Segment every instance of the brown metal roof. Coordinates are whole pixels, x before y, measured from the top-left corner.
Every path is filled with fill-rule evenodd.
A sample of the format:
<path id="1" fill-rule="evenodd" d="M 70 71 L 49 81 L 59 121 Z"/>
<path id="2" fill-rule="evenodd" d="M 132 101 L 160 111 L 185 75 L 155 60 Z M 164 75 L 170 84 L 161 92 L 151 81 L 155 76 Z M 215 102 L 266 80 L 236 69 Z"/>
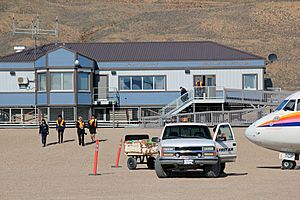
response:
<path id="1" fill-rule="evenodd" d="M 61 43 L 55 44 L 53 43 L 37 47 L 37 59 L 43 55 L 48 51 L 58 48 L 61 46 L 79 53 L 99 62 L 122 61 L 171 61 L 194 60 L 240 60 L 263 59 L 262 57 L 242 51 L 216 43 L 209 41 L 198 42 L 194 41 L 183 41 L 179 42 L 135 42 L 113 43 Z M 16 53 L 0 58 L 0 62 L 29 62 L 34 60 L 34 49 L 29 49 L 20 53 Z"/>

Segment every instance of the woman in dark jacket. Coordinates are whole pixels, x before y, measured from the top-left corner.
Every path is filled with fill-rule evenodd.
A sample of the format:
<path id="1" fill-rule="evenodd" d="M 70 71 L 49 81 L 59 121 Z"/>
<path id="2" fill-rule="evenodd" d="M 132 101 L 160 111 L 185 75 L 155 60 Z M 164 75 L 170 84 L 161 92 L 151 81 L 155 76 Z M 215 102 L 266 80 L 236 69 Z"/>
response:
<path id="1" fill-rule="evenodd" d="M 39 129 L 39 134 L 41 135 L 43 147 L 47 146 L 46 145 L 46 142 L 47 136 L 49 133 L 49 127 L 46 122 L 45 119 L 42 119 Z"/>
<path id="2" fill-rule="evenodd" d="M 80 115 L 76 124 L 77 132 L 78 136 L 79 144 L 80 145 L 84 146 L 85 145 L 84 141 L 85 129 L 85 124 L 81 116 Z"/>

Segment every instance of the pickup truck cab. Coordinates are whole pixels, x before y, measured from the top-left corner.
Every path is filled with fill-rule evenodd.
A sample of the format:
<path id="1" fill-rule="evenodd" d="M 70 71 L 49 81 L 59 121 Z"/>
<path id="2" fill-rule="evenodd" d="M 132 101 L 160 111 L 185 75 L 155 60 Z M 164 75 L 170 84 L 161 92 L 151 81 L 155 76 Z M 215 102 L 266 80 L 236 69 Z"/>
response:
<path id="1" fill-rule="evenodd" d="M 206 177 L 217 177 L 224 172 L 226 162 L 234 162 L 236 159 L 236 151 L 237 153 L 235 137 L 230 124 L 224 123 L 219 124 L 214 129 L 213 135 L 206 124 L 194 123 L 176 123 L 174 124 L 167 124 L 163 130 L 160 138 L 156 138 L 157 142 L 159 142 L 158 149 L 158 155 L 155 161 L 155 169 L 156 173 L 159 178 L 165 178 L 170 176 L 174 170 L 179 169 L 179 170 L 192 169 L 203 169 Z"/>

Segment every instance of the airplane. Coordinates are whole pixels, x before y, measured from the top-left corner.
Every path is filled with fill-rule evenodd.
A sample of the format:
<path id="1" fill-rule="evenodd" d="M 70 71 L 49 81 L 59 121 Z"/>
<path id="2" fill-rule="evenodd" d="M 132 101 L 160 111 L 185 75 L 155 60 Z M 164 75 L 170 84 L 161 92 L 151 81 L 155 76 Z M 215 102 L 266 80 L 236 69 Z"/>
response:
<path id="1" fill-rule="evenodd" d="M 281 169 L 296 169 L 296 160 L 299 160 L 300 148 L 300 92 L 296 92 L 285 99 L 275 110 L 275 111 L 263 117 L 252 124 L 247 128 L 245 132 L 245 136 L 253 143 L 259 146 L 272 150 L 280 152 L 279 157 L 282 161 Z"/>

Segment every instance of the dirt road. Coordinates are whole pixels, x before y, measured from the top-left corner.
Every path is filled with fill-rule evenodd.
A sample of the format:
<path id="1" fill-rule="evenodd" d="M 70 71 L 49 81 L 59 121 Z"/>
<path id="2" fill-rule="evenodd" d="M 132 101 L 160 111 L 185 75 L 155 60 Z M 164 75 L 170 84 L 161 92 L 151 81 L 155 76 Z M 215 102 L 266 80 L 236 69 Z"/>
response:
<path id="1" fill-rule="evenodd" d="M 115 158 L 119 141 L 124 133 L 147 132 L 157 136 L 161 133 L 159 129 L 101 129 L 101 134 L 97 136 L 104 141 L 100 143 L 99 168 L 100 176 L 89 176 L 93 169 L 93 162 L 94 144 L 79 147 L 74 129 L 68 129 L 65 134 L 65 144 L 56 144 L 56 133 L 52 129 L 48 141 L 48 146 L 43 149 L 36 129 L 6 130 L 1 129 L 0 134 L 0 199 L 104 199 L 215 199 L 281 199 L 285 198 L 294 199 L 299 199 L 299 184 L 300 170 L 284 171 L 280 170 L 280 161 L 276 152 L 269 151 L 256 146 L 247 141 L 243 134 L 244 129 L 234 129 L 238 143 L 238 159 L 236 163 L 228 164 L 226 170 L 228 176 L 223 178 L 211 179 L 204 178 L 201 173 L 185 173 L 169 179 L 158 179 L 154 171 L 143 168 L 133 171 L 127 170 L 125 157 L 122 153 L 121 163 L 122 168 L 116 169 L 111 168 Z M 91 138 L 87 136 L 85 141 L 89 142 Z"/>

